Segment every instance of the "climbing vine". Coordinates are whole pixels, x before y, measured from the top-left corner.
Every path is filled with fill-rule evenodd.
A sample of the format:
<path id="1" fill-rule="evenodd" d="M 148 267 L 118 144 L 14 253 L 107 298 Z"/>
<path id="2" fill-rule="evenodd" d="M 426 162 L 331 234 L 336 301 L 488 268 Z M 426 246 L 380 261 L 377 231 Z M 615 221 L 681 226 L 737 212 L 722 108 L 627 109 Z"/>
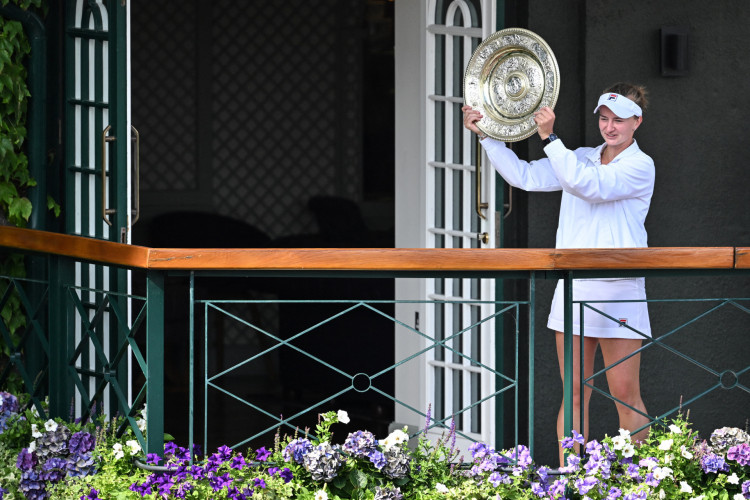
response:
<path id="1" fill-rule="evenodd" d="M 36 180 L 30 175 L 28 158 L 25 151 L 27 111 L 30 94 L 27 84 L 27 58 L 31 50 L 29 41 L 20 22 L 0 17 L 0 224 L 24 227 L 28 221 L 34 207 L 26 195 L 28 190 L 36 185 Z M 2 319 L 13 342 L 18 343 L 19 331 L 27 324 L 18 294 L 9 295 L 0 312 Z M 0 276 L 22 277 L 26 275 L 24 257 L 18 254 L 1 254 L 0 259 Z M 2 7 L 12 3 L 25 10 L 31 7 L 42 9 L 44 0 L 0 0 Z M 2 349 L 0 368 L 7 363 L 8 347 L 5 342 L 0 342 Z M 0 282 L 0 292 L 3 296 L 9 284 L 7 279 Z"/>

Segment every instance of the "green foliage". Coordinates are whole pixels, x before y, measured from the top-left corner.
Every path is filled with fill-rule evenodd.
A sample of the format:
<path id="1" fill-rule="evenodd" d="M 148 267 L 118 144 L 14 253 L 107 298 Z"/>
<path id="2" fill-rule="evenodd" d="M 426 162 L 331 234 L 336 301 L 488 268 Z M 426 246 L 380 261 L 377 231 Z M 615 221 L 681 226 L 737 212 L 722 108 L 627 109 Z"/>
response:
<path id="1" fill-rule="evenodd" d="M 28 190 L 37 185 L 36 180 L 32 178 L 25 149 L 27 134 L 27 111 L 30 94 L 27 84 L 27 71 L 26 64 L 31 48 L 21 23 L 0 17 L 0 220 L 18 227 L 25 227 L 34 209 L 27 195 Z M 10 333 L 12 342 L 17 343 L 19 339 L 18 332 L 26 325 L 26 319 L 15 291 L 4 305 L 0 314 Z M 23 258 L 18 255 L 0 255 L 0 276 L 24 277 L 26 273 Z M 46 10 L 46 0 L 0 0 L 3 7 L 11 3 L 25 10 L 32 8 Z M 5 388 L 15 392 L 21 383 L 17 375 L 13 374 L 5 384 Z M 3 341 L 0 356 L 0 370 L 8 363 L 9 347 Z M 47 208 L 59 215 L 61 207 L 48 197 Z"/>

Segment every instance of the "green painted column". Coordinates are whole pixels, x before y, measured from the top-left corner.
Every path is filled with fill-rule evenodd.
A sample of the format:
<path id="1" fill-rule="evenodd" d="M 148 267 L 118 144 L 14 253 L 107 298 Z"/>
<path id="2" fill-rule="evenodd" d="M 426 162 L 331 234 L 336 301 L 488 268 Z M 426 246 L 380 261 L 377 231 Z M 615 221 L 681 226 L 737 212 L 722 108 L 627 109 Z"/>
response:
<path id="1" fill-rule="evenodd" d="M 572 399 L 573 391 L 573 291 L 572 283 L 573 285 L 572 273 L 566 272 L 564 275 L 564 378 L 564 436 L 570 436 L 573 424 L 573 403 Z"/>
<path id="2" fill-rule="evenodd" d="M 146 279 L 147 295 L 147 316 L 146 320 L 147 332 L 147 358 L 146 362 L 147 368 L 147 422 L 146 453 L 155 453 L 163 457 L 164 447 L 164 305 L 164 273 L 149 271 Z"/>
<path id="3" fill-rule="evenodd" d="M 48 328 L 49 342 L 49 407 L 51 415 L 65 418 L 69 417 L 74 385 L 69 379 L 68 355 L 72 341 L 67 334 L 69 321 L 66 312 L 65 289 L 64 285 L 67 260 L 53 255 L 48 257 L 49 275 L 49 324 Z"/>

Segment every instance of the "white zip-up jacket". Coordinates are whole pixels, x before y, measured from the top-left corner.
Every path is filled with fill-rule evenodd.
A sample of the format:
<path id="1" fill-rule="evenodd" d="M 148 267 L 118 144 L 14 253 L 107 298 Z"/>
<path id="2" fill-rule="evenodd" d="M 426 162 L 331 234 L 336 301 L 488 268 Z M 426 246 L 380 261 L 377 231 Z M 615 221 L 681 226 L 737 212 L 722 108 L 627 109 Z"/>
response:
<path id="1" fill-rule="evenodd" d="M 647 247 L 647 235 L 644 224 L 654 189 L 655 169 L 653 160 L 639 149 L 635 141 L 608 164 L 601 165 L 601 154 L 604 144 L 596 148 L 583 147 L 572 151 L 566 148 L 560 139 L 553 141 L 544 148 L 547 158 L 529 162 L 522 161 L 502 142 L 486 137 L 481 142 L 493 166 L 510 185 L 528 191 L 563 191 L 556 240 L 556 248 L 624 248 Z"/>

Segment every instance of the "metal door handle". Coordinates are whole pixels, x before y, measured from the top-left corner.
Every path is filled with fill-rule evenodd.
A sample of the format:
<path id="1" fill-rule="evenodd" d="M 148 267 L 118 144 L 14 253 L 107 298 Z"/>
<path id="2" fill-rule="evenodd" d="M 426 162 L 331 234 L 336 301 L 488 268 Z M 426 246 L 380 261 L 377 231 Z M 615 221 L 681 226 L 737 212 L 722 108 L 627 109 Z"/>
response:
<path id="1" fill-rule="evenodd" d="M 476 190 L 475 194 L 476 200 L 476 212 L 482 219 L 486 219 L 486 217 L 481 210 L 485 210 L 489 207 L 489 203 L 481 201 L 481 177 L 482 167 L 481 160 L 482 154 L 478 136 L 476 142 L 476 162 L 475 185 Z"/>
<path id="2" fill-rule="evenodd" d="M 132 133 L 131 141 L 133 142 L 133 160 L 132 165 L 133 171 L 132 175 L 133 183 L 133 187 L 132 192 L 134 209 L 132 212 L 132 217 L 131 227 L 139 220 L 140 214 L 140 164 L 139 145 L 140 141 L 138 129 L 131 125 Z"/>
<path id="3" fill-rule="evenodd" d="M 101 203 L 102 207 L 102 216 L 104 221 L 111 227 L 112 223 L 108 217 L 109 214 L 114 214 L 116 210 L 107 208 L 107 152 L 106 143 L 117 140 L 114 136 L 109 136 L 107 135 L 111 128 L 110 124 L 102 131 L 102 139 L 101 143 L 102 151 L 101 171 L 102 197 Z"/>

